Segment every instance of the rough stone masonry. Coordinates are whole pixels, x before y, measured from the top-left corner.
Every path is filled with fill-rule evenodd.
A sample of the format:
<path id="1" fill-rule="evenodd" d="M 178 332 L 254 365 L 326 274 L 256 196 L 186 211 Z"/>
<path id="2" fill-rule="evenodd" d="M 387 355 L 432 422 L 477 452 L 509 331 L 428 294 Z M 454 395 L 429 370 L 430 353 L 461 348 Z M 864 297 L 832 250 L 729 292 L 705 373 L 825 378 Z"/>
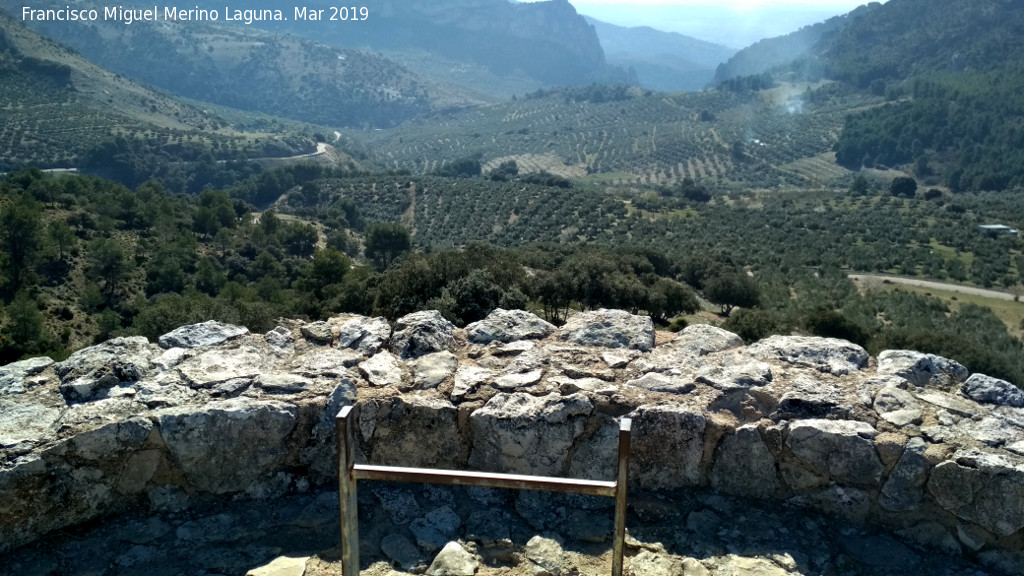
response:
<path id="1" fill-rule="evenodd" d="M 482 321 L 458 330 L 437 312 L 419 312 L 400 319 L 393 328 L 385 319 L 346 315 L 315 323 L 288 321 L 263 336 L 213 321 L 177 329 L 152 344 L 144 338 L 119 338 L 77 352 L 63 362 L 32 359 L 0 367 L 0 554 L 37 539 L 50 532 L 127 510 L 168 511 L 225 498 L 269 498 L 336 481 L 334 416 L 342 405 L 358 405 L 358 459 L 370 463 L 613 479 L 618 418 L 634 419 L 631 485 L 648 491 L 704 486 L 726 495 L 787 502 L 860 523 L 882 525 L 924 545 L 967 553 L 1006 570 L 1024 574 L 1024 394 L 1010 383 L 969 371 L 954 361 L 910 351 L 887 351 L 872 359 L 861 347 L 840 340 L 778 335 L 746 347 L 734 334 L 706 325 L 690 326 L 673 338 L 655 332 L 649 319 L 614 310 L 583 311 L 557 329 L 529 312 L 498 310 Z"/>

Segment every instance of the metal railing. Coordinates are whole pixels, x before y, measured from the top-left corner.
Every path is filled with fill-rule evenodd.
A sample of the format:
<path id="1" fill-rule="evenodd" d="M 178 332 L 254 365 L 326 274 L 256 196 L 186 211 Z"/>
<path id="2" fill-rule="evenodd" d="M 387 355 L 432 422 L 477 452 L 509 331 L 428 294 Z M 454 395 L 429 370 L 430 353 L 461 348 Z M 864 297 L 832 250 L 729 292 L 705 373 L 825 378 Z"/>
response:
<path id="1" fill-rule="evenodd" d="M 383 466 L 355 464 L 353 452 L 352 418 L 353 406 L 345 406 L 336 416 L 339 464 L 340 537 L 342 576 L 359 576 L 357 480 L 369 480 L 483 487 L 581 494 L 615 499 L 615 519 L 612 576 L 622 576 L 630 451 L 631 419 L 623 418 L 620 423 L 618 443 L 617 474 L 615 481 L 604 481 L 538 476 Z"/>

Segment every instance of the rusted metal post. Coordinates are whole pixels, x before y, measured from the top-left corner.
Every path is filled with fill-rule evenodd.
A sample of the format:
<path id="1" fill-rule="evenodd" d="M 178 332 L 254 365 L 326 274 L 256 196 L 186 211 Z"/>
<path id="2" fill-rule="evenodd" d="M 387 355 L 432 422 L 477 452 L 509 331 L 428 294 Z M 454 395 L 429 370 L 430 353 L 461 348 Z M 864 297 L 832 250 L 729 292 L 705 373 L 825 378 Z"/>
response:
<path id="1" fill-rule="evenodd" d="M 615 501 L 615 528 L 612 570 L 612 576 L 622 576 L 624 556 L 625 540 L 629 465 L 631 446 L 631 419 L 623 418 L 620 423 L 618 450 L 618 459 Z"/>
<path id="2" fill-rule="evenodd" d="M 353 406 L 346 406 L 341 409 L 336 418 L 336 426 L 339 467 L 340 535 L 340 549 L 342 576 L 359 576 L 358 506 L 357 501 L 357 485 L 354 470 L 354 455 L 351 425 Z"/>

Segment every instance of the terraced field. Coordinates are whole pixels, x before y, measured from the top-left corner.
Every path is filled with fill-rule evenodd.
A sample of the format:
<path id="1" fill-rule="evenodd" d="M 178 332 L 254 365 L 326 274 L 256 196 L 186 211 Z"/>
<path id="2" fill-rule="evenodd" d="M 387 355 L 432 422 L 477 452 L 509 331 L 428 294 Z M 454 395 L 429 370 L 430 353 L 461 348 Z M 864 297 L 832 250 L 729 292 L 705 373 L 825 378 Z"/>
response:
<path id="1" fill-rule="evenodd" d="M 853 172 L 835 163 L 835 154 L 831 152 L 801 159 L 781 165 L 779 169 L 794 173 L 804 177 L 810 182 L 820 186 L 824 186 L 853 173 Z"/>
<path id="2" fill-rule="evenodd" d="M 0 156 L 3 165 L 14 166 L 30 164 L 46 167 L 64 167 L 72 165 L 78 151 L 83 150 L 85 143 L 99 140 L 108 136 L 112 127 L 125 119 L 77 104 L 73 100 L 56 97 L 46 100 L 28 100 L 31 104 L 17 105 L 12 103 L 27 102 L 22 96 L 25 92 L 43 93 L 45 86 L 29 87 L 13 82 L 2 82 L 0 86 L 0 101 L 7 103 L 2 109 L 3 122 L 0 126 Z"/>
<path id="3" fill-rule="evenodd" d="M 492 171 L 504 162 L 515 161 L 521 173 L 529 173 L 546 172 L 566 178 L 579 178 L 586 175 L 586 170 L 580 165 L 569 165 L 556 155 L 552 154 L 543 155 L 533 154 L 521 154 L 521 155 L 496 158 L 487 162 L 482 165 L 482 171 L 486 173 Z"/>
<path id="4" fill-rule="evenodd" d="M 400 220 L 413 231 L 417 243 L 437 248 L 464 245 L 472 241 L 485 240 L 504 245 L 515 245 L 535 241 L 604 240 L 628 234 L 626 227 L 619 227 L 628 212 L 622 199 L 583 187 L 565 189 L 515 182 L 494 182 L 478 179 L 451 179 L 435 177 L 417 177 L 400 181 L 369 177 L 360 179 L 324 180 L 317 184 L 331 199 L 351 200 L 368 222 L 391 222 Z"/>
<path id="5" fill-rule="evenodd" d="M 0 83 L 0 100 L 9 103 L 0 109 L 4 121 L 0 125 L 0 166 L 9 169 L 24 165 L 52 168 L 77 166 L 85 153 L 101 142 L 119 136 L 164 150 L 169 154 L 183 153 L 179 158 L 188 159 L 186 150 L 208 150 L 216 158 L 222 160 L 259 156 L 273 146 L 266 136 L 220 133 L 183 128 L 169 128 L 147 123 L 136 117 L 116 113 L 83 101 L 72 92 L 50 89 L 44 83 L 36 87 L 30 78 L 7 84 Z"/>
<path id="6" fill-rule="evenodd" d="M 282 143 L 263 132 L 242 133 L 232 128 L 216 107 L 194 105 L 158 92 L 97 67 L 77 54 L 36 34 L 0 12 L 0 38 L 5 49 L 0 52 L 0 171 L 27 165 L 48 168 L 79 166 L 84 155 L 101 143 L 122 135 L 128 141 L 159 150 L 164 159 L 188 160 L 199 151 L 208 151 L 218 160 L 270 155 L 288 155 L 294 147 Z"/>
<path id="7" fill-rule="evenodd" d="M 767 188 L 820 186 L 846 173 L 827 156 L 841 129 L 845 112 L 853 103 L 810 112 L 794 112 L 789 108 L 766 103 L 759 97 L 720 91 L 680 94 L 662 94 L 634 91 L 626 99 L 599 102 L 577 99 L 570 88 L 541 96 L 412 121 L 393 129 L 366 133 L 366 139 L 377 151 L 373 159 L 388 168 L 405 169 L 417 174 L 429 173 L 451 160 L 475 156 L 481 159 L 485 172 L 507 159 L 522 159 L 521 172 L 545 170 L 563 175 L 588 174 L 611 184 L 672 185 L 687 177 L 720 188 Z"/>

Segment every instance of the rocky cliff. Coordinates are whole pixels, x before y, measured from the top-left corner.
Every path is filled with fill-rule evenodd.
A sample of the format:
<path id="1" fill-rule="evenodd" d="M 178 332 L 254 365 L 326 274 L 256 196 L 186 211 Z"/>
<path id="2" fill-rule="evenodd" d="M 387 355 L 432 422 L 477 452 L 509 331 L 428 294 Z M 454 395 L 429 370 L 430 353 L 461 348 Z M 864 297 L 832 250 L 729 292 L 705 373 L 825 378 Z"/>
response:
<path id="1" fill-rule="evenodd" d="M 591 66 L 603 63 L 604 57 L 601 45 L 595 31 L 567 0 L 554 0 L 516 4 L 512 4 L 504 0 L 449 0 L 429 2 L 410 2 L 406 0 L 387 0 L 377 3 L 375 16 L 397 19 L 416 18 L 435 25 L 450 26 L 457 29 L 492 34 L 496 33 L 530 41 L 539 41 L 558 46 L 579 58 L 582 65 Z"/>
<path id="2" fill-rule="evenodd" d="M 387 51 L 424 51 L 455 61 L 472 62 L 486 67 L 498 75 L 521 73 L 550 85 L 565 85 L 624 79 L 624 72 L 611 70 L 606 66 L 604 53 L 596 32 L 567 0 L 554 0 L 526 3 L 511 3 L 506 0 L 452 0 L 430 1 L 383 0 L 373 3 L 369 20 L 345 27 L 345 34 L 337 34 L 333 28 L 293 24 L 286 28 L 297 35 L 309 35 L 345 46 L 362 47 Z M 329 29 L 331 36 L 316 36 Z"/>
<path id="3" fill-rule="evenodd" d="M 226 499 L 270 499 L 336 481 L 334 416 L 341 406 L 357 404 L 359 459 L 378 464 L 451 468 L 612 479 L 618 418 L 633 418 L 631 488 L 649 491 L 695 488 L 815 510 L 849 522 L 887 526 L 909 542 L 970 555 L 998 569 L 1019 574 L 1024 566 L 1024 393 L 1006 382 L 969 372 L 954 361 L 909 351 L 886 351 L 874 359 L 858 346 L 841 340 L 776 336 L 746 347 L 734 334 L 709 326 L 692 326 L 677 335 L 655 333 L 649 319 L 614 310 L 580 313 L 559 329 L 526 312 L 497 310 L 484 320 L 459 331 L 435 312 L 415 313 L 390 326 L 385 320 L 346 315 L 315 323 L 289 321 L 264 336 L 214 322 L 180 328 L 151 343 L 142 338 L 120 338 L 77 352 L 61 363 L 36 358 L 0 368 L 0 553 L 30 542 L 48 533 L 119 512 L 183 510 Z"/>

